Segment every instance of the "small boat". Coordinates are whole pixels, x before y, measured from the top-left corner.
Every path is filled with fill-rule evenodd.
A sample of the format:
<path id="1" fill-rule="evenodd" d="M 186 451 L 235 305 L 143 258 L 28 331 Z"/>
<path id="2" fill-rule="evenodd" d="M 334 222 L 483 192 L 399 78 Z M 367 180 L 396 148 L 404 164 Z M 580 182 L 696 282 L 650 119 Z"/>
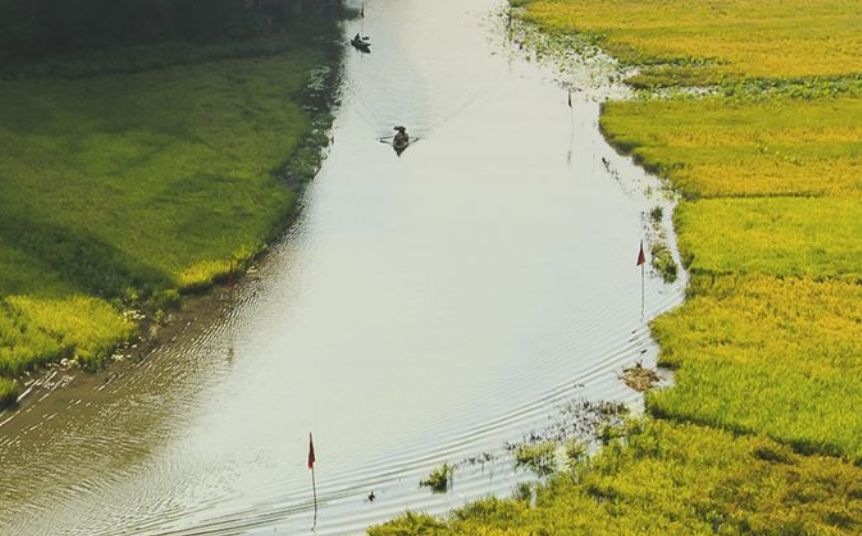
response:
<path id="1" fill-rule="evenodd" d="M 351 45 L 358 50 L 365 53 L 371 53 L 371 48 L 370 38 L 367 36 L 361 36 L 357 33 L 350 42 Z"/>
<path id="2" fill-rule="evenodd" d="M 410 143 L 410 139 L 406 131 L 405 127 L 401 126 L 393 127 L 397 132 L 393 139 L 392 145 L 397 154 L 400 156 L 403 151 L 408 147 Z"/>

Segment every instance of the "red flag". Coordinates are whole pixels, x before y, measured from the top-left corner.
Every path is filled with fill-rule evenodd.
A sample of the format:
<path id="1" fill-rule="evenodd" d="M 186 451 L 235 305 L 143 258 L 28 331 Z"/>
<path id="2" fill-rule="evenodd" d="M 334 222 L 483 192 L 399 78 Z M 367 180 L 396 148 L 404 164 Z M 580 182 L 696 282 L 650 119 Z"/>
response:
<path id="1" fill-rule="evenodd" d="M 644 251 L 643 247 L 643 243 L 642 240 L 640 244 L 640 248 L 639 252 L 636 266 L 640 266 L 644 264 L 645 264 L 646 260 Z"/>
<path id="2" fill-rule="evenodd" d="M 315 461 L 316 461 L 314 448 L 312 436 L 310 432 L 309 437 L 309 445 L 308 458 L 307 465 L 308 469 L 313 469 Z"/>
<path id="3" fill-rule="evenodd" d="M 568 93 L 568 107 L 572 108 L 572 103 L 571 90 L 569 90 Z"/>

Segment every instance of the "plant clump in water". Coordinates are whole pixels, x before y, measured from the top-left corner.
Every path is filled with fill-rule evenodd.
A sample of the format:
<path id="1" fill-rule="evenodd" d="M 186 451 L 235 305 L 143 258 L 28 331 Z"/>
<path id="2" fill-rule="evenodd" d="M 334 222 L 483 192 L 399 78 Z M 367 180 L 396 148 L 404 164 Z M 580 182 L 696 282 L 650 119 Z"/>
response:
<path id="1" fill-rule="evenodd" d="M 556 468 L 556 455 L 558 444 L 556 441 L 551 440 L 535 444 L 524 444 L 515 449 L 514 456 L 516 463 L 516 467 L 523 467 L 531 470 L 540 476 L 548 475 L 554 472 Z"/>
<path id="2" fill-rule="evenodd" d="M 447 462 L 446 462 L 432 470 L 428 477 L 420 481 L 420 487 L 428 487 L 432 489 L 432 491 L 439 493 L 445 493 L 449 488 L 451 486 L 454 473 L 454 467 Z"/>
<path id="3" fill-rule="evenodd" d="M 660 378 L 655 370 L 645 367 L 638 361 L 634 366 L 624 370 L 622 378 L 625 384 L 629 387 L 639 392 L 644 392 L 652 388 L 652 386 L 660 380 Z"/>

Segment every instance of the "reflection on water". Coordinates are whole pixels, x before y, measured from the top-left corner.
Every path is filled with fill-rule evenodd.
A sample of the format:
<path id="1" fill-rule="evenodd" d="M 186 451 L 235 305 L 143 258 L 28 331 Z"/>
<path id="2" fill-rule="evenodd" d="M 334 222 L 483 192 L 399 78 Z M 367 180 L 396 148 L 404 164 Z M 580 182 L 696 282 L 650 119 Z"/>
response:
<path id="1" fill-rule="evenodd" d="M 81 390 L 60 390 L 0 431 L 0 534 L 210 534 L 280 530 L 289 533 L 309 530 L 311 522 L 310 476 L 305 466 L 307 433 L 315 432 L 320 516 L 317 533 L 350 533 L 409 508 L 440 512 L 487 493 L 508 493 L 522 475 L 508 463 L 477 463 L 458 473 L 452 492 L 436 496 L 416 484 L 437 463 L 484 455 L 498 458 L 504 443 L 541 424 L 572 396 L 637 400 L 615 377 L 624 365 L 655 358 L 640 311 L 640 276 L 634 265 L 647 203 L 637 186 L 649 179 L 608 147 L 597 130 L 598 96 L 611 90 L 595 82 L 595 68 L 586 68 L 569 98 L 548 72 L 504 48 L 506 19 L 495 0 L 367 0 L 364 19 L 348 25 L 346 36 L 360 31 L 374 40 L 371 55 L 348 49 L 343 104 L 337 116 L 332 151 L 305 198 L 302 218 L 251 279 L 238 288 L 236 304 L 214 320 L 201 321 L 117 381 Z M 649 278 L 646 289 L 648 317 L 680 301 L 680 290 Z M 411 135 L 410 148 L 398 158 L 383 139 L 403 124 Z"/>

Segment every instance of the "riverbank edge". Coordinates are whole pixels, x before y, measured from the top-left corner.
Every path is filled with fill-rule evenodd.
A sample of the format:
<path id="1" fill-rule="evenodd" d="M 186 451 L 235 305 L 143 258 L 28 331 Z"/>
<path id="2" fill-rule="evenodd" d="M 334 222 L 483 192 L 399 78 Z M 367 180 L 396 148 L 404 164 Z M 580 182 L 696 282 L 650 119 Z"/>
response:
<path id="1" fill-rule="evenodd" d="M 314 179 L 327 155 L 331 140 L 331 129 L 334 122 L 334 110 L 339 106 L 344 53 L 340 20 L 337 29 L 331 34 L 324 36 L 316 46 L 323 59 L 308 71 L 306 85 L 296 100 L 308 114 L 309 132 L 280 166 L 271 172 L 283 187 L 297 195 L 289 210 L 271 222 L 269 229 L 261 238 L 260 247 L 241 259 L 224 259 L 228 269 L 216 274 L 208 281 L 167 290 L 177 292 L 178 298 L 166 312 L 150 302 L 142 304 L 141 310 L 125 311 L 125 315 L 135 319 L 131 337 L 114 344 L 100 368 L 87 371 L 67 359 L 51 362 L 16 378 L 0 378 L 15 384 L 13 389 L 0 399 L 0 428 L 58 387 L 71 387 L 85 382 L 83 377 L 88 375 L 109 381 L 119 374 L 113 370 L 121 362 L 139 363 L 163 345 L 172 341 L 192 323 L 204 317 L 220 314 L 225 295 L 218 290 L 232 291 L 232 287 L 244 278 L 250 269 L 265 258 L 271 247 L 285 235 L 301 214 L 304 194 L 309 183 Z M 54 381 L 59 372 L 67 379 Z M 227 60 L 231 58 L 219 58 L 203 62 Z"/>

